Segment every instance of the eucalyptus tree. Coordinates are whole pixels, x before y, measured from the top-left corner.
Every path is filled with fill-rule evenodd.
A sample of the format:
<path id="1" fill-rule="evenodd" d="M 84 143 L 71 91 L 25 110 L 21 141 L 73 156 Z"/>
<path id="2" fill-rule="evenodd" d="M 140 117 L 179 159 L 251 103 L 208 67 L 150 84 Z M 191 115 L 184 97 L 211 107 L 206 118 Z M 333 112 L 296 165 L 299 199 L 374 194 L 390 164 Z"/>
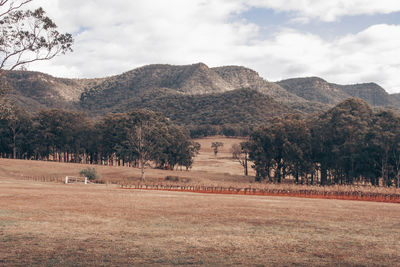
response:
<path id="1" fill-rule="evenodd" d="M 200 148 L 200 144 L 191 140 L 188 132 L 181 127 L 176 125 L 171 124 L 167 126 L 168 130 L 167 139 L 169 144 L 164 148 L 167 149 L 163 152 L 165 153 L 168 166 L 168 168 L 173 169 L 176 165 L 185 167 L 187 169 L 191 168 L 193 163 L 193 159 L 198 153 Z"/>
<path id="2" fill-rule="evenodd" d="M 389 186 L 394 183 L 398 186 L 400 166 L 400 117 L 391 111 L 384 110 L 375 114 L 372 125 L 365 140 L 367 147 L 363 158 L 366 163 L 364 168 L 370 172 L 363 174 L 369 176 L 373 185 L 378 185 L 378 178 L 381 177 L 384 185 Z"/>
<path id="3" fill-rule="evenodd" d="M 373 112 L 370 106 L 365 101 L 355 98 L 351 98 L 344 101 L 317 117 L 311 127 L 313 156 L 315 164 L 320 165 L 321 181 L 322 186 L 327 184 L 328 174 L 334 178 L 333 183 L 347 183 L 352 184 L 354 180 L 361 177 L 362 153 L 366 147 L 365 138 L 372 124 Z"/>
<path id="4" fill-rule="evenodd" d="M 23 155 L 26 155 L 32 151 L 31 146 L 31 142 L 27 138 L 30 134 L 32 130 L 32 120 L 30 115 L 22 109 L 16 105 L 9 105 L 8 108 L 4 109 L 0 112 L 1 129 L 2 147 L 3 147 L 2 151 L 3 153 L 7 151 L 6 147 L 9 147 L 8 155 L 9 153 L 13 159 L 22 158 Z"/>
<path id="5" fill-rule="evenodd" d="M 167 134 L 166 120 L 160 113 L 156 113 L 145 109 L 133 111 L 127 114 L 129 122 L 132 126 L 128 131 L 126 143 L 133 153 L 137 153 L 141 172 L 141 180 L 145 180 L 145 166 L 147 162 L 153 159 L 160 160 L 160 155 L 161 147 L 168 145 Z"/>
<path id="6" fill-rule="evenodd" d="M 113 156 L 115 155 L 124 160 L 132 161 L 133 160 L 131 152 L 129 147 L 125 147 L 123 143 L 127 138 L 127 131 L 133 126 L 128 123 L 128 119 L 126 113 L 116 113 L 114 114 L 108 114 L 97 123 L 96 126 L 100 134 L 98 146 L 97 148 L 100 158 L 108 163 L 112 162 Z"/>
<path id="7" fill-rule="evenodd" d="M 247 176 L 248 176 L 248 172 L 249 152 L 249 145 L 247 141 L 245 141 L 238 144 L 233 144 L 231 148 L 232 158 L 236 160 L 240 163 L 244 170 L 244 175 Z"/>
<path id="8" fill-rule="evenodd" d="M 22 65 L 36 61 L 48 60 L 53 58 L 57 55 L 72 51 L 72 47 L 73 39 L 71 34 L 67 33 L 63 34 L 57 31 L 57 26 L 54 21 L 47 16 L 44 10 L 40 7 L 34 10 L 21 9 L 22 7 L 33 1 L 25 0 L 0 0 L 0 7 L 0 76 L 7 70 L 12 70 Z"/>
<path id="9" fill-rule="evenodd" d="M 5 76 L 7 72 L 36 61 L 50 60 L 59 54 L 64 54 L 72 51 L 73 38 L 71 34 L 67 33 L 61 33 L 57 30 L 57 26 L 54 21 L 47 16 L 45 11 L 40 7 L 34 10 L 26 9 L 27 5 L 33 0 L 0 0 L 0 98 L 4 98 L 5 94 L 12 89 L 6 81 Z"/>

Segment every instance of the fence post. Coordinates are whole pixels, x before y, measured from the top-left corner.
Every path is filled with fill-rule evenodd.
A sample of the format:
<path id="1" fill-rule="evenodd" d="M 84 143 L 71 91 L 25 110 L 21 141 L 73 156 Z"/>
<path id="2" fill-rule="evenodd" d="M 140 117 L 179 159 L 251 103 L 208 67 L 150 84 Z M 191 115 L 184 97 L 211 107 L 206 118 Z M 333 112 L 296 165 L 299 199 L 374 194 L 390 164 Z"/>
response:
<path id="1" fill-rule="evenodd" d="M 66 176 L 65 179 L 65 184 L 68 184 L 68 176 Z"/>

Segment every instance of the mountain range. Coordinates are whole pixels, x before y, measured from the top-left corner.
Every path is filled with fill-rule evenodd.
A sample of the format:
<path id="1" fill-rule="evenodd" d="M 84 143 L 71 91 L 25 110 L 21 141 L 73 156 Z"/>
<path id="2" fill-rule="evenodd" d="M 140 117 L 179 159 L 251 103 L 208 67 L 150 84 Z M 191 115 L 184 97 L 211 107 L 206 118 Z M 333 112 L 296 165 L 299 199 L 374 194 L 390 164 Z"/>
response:
<path id="1" fill-rule="evenodd" d="M 245 122 L 256 123 L 272 116 L 288 113 L 295 113 L 308 114 L 324 110 L 348 98 L 353 97 L 361 98 L 374 107 L 384 107 L 394 109 L 400 108 L 400 94 L 389 94 L 376 83 L 367 83 L 351 85 L 340 85 L 328 82 L 318 77 L 297 78 L 284 80 L 277 82 L 271 82 L 264 79 L 255 71 L 245 67 L 235 66 L 229 66 L 210 68 L 202 63 L 190 65 L 181 66 L 167 65 L 148 65 L 114 76 L 96 79 L 76 79 L 56 78 L 43 73 L 24 71 L 13 71 L 6 74 L 7 83 L 11 85 L 10 97 L 19 105 L 30 111 L 36 111 L 43 108 L 60 108 L 83 111 L 95 116 L 103 115 L 109 112 L 122 112 L 137 108 L 146 108 L 164 113 L 168 117 L 179 122 L 187 124 L 193 123 L 208 124 L 241 123 Z"/>

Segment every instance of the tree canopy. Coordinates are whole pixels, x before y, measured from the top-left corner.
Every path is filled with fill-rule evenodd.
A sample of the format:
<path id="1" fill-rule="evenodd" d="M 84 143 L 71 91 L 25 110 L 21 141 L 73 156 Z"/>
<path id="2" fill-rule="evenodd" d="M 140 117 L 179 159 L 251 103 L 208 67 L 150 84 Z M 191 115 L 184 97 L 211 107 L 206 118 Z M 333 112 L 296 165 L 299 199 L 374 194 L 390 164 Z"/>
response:
<path id="1" fill-rule="evenodd" d="M 67 33 L 60 33 L 57 29 L 55 22 L 48 17 L 43 9 L 40 7 L 34 10 L 22 9 L 33 0 L 0 0 L 0 90 L 0 95 L 3 95 L 9 89 L 7 84 L 2 79 L 6 71 L 13 70 L 23 65 L 37 61 L 49 60 L 53 58 L 57 55 L 72 51 L 73 38 L 71 34 Z"/>
<path id="2" fill-rule="evenodd" d="M 192 166 L 194 157 L 199 149 L 199 144 L 192 141 L 185 129 L 172 123 L 161 114 L 146 110 L 134 110 L 128 113 L 109 114 L 96 122 L 89 119 L 85 113 L 72 112 L 59 109 L 43 110 L 35 114 L 29 114 L 13 106 L 9 115 L 0 117 L 0 153 L 2 157 L 25 159 L 50 160 L 64 162 L 91 163 L 96 164 L 140 166 L 144 172 L 145 165 L 150 161 L 156 168 L 173 169 L 177 166 L 182 166 L 188 169 Z"/>
<path id="3" fill-rule="evenodd" d="M 359 99 L 348 99 L 339 104 L 326 112 L 307 120 L 298 116 L 288 116 L 269 120 L 267 124 L 253 131 L 248 142 L 249 156 L 253 163 L 259 180 L 267 179 L 270 181 L 279 183 L 292 176 L 295 182 L 305 183 L 336 184 L 343 184 L 366 183 L 379 186 L 379 181 L 386 186 L 394 185 L 398 186 L 399 182 L 400 144 L 400 117 L 389 111 L 382 111 L 375 114 L 366 102 Z"/>

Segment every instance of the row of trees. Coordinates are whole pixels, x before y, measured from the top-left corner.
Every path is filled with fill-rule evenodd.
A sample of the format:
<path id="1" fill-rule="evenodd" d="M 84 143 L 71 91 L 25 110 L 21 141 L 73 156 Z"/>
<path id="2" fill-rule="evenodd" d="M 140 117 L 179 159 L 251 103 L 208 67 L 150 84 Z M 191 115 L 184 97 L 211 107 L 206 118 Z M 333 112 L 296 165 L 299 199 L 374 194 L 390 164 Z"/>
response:
<path id="1" fill-rule="evenodd" d="M 326 112 L 307 120 L 299 116 L 289 116 L 271 119 L 265 126 L 260 127 L 251 134 L 249 141 L 241 144 L 242 153 L 249 154 L 249 158 L 254 164 L 258 180 L 267 179 L 272 182 L 280 183 L 289 178 L 298 183 L 325 184 L 343 184 L 366 183 L 374 185 L 399 186 L 400 164 L 400 117 L 390 111 L 381 111 L 375 114 L 367 103 L 358 99 L 349 99 Z"/>
<path id="2" fill-rule="evenodd" d="M 52 160 L 63 162 L 74 162 L 96 164 L 140 166 L 144 178 L 144 167 L 150 160 L 159 168 L 173 169 L 177 166 L 183 166 L 189 169 L 193 162 L 193 158 L 200 148 L 199 144 L 192 142 L 187 132 L 182 128 L 172 123 L 159 113 L 146 110 L 138 110 L 128 113 L 109 114 L 95 123 L 82 113 L 55 109 L 49 110 L 43 110 L 32 116 L 17 107 L 13 107 L 2 113 L 0 121 L 0 152 L 2 157 L 21 159 Z"/>
<path id="3" fill-rule="evenodd" d="M 193 124 L 188 125 L 187 127 L 190 132 L 190 136 L 193 138 L 199 138 L 203 137 L 219 135 L 223 135 L 229 137 L 245 137 L 249 136 L 253 129 L 256 128 L 257 123 L 251 124 L 245 121 L 241 124 L 228 124 L 230 123 L 220 125 L 204 124 L 193 125 Z"/>

